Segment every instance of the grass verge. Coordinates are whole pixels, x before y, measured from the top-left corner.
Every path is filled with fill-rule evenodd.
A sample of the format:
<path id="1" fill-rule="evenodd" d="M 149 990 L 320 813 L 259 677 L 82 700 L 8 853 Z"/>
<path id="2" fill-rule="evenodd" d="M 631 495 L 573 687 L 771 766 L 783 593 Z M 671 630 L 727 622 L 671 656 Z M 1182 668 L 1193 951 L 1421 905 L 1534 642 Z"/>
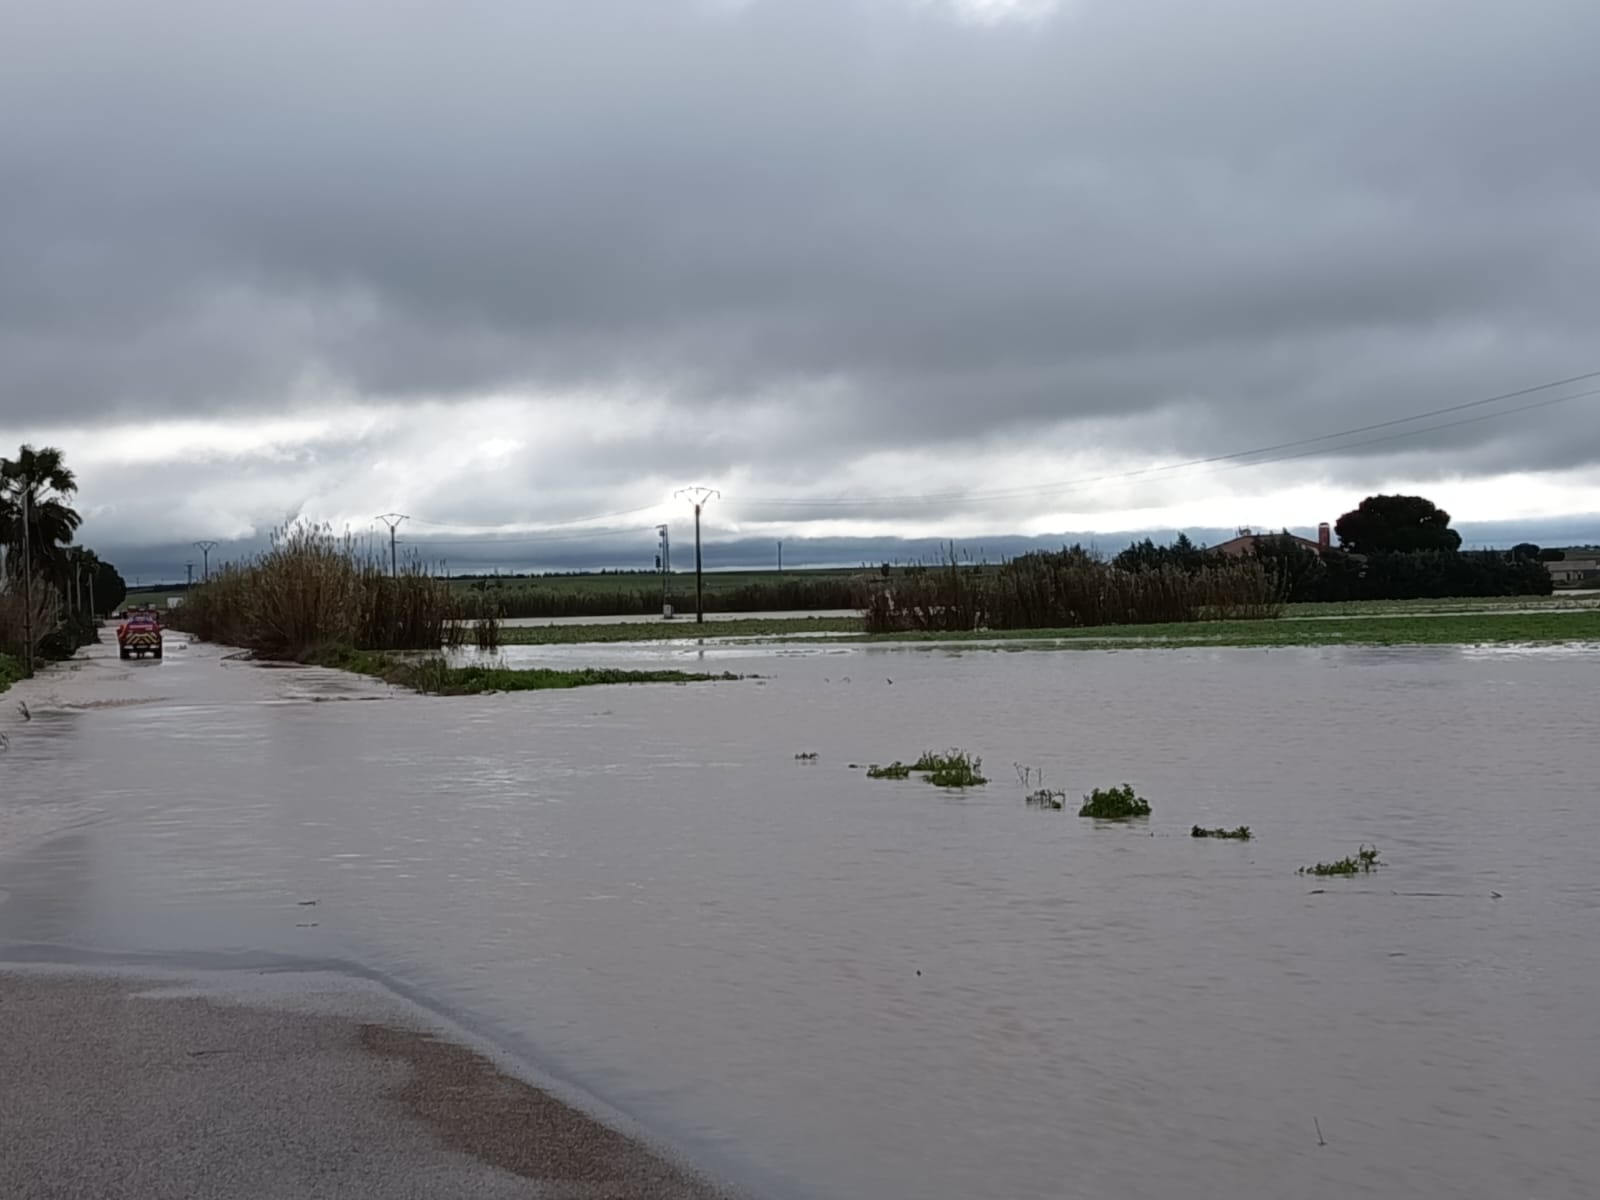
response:
<path id="1" fill-rule="evenodd" d="M 24 677 L 22 664 L 11 656 L 0 654 L 0 693 L 4 692 L 14 683 L 21 681 Z"/>
<path id="2" fill-rule="evenodd" d="M 522 670 L 476 666 L 452 667 L 441 657 L 410 659 L 382 653 L 330 648 L 304 656 L 301 661 L 367 675 L 394 685 L 433 695 L 471 695 L 498 692 L 556 690 L 603 685 L 729 681 L 744 678 L 730 673 L 712 674 L 662 670 L 581 669 L 571 670 L 542 669 Z"/>

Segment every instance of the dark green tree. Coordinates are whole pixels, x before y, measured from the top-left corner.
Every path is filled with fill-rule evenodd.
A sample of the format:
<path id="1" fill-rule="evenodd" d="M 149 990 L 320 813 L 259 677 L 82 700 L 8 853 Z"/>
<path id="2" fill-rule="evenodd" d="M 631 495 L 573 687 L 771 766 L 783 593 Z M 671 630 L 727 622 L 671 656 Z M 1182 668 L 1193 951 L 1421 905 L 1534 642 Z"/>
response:
<path id="1" fill-rule="evenodd" d="M 1537 544 L 1525 542 L 1513 546 L 1509 553 L 1512 560 L 1542 560 L 1542 549 Z"/>
<path id="2" fill-rule="evenodd" d="M 127 586 L 123 577 L 114 565 L 97 559 L 93 568 L 93 583 L 92 594 L 97 616 L 105 616 L 120 609 L 127 595 Z"/>
<path id="3" fill-rule="evenodd" d="M 1381 553 L 1413 553 L 1423 551 L 1458 551 L 1461 544 L 1460 534 L 1450 528 L 1450 515 L 1422 496 L 1378 495 L 1365 498 L 1356 509 L 1341 516 L 1335 526 L 1342 547 L 1352 552 L 1367 555 Z"/>
<path id="4" fill-rule="evenodd" d="M 22 570 L 24 537 L 28 539 L 33 571 L 60 585 L 65 582 L 69 556 L 65 553 L 81 523 L 81 516 L 66 502 L 76 491 L 75 475 L 63 465 L 62 451 L 49 447 L 38 449 L 24 444 L 15 460 L 0 457 L 0 544 L 6 551 L 8 571 L 15 575 Z M 23 515 L 28 512 L 25 531 Z"/>
<path id="5" fill-rule="evenodd" d="M 1307 546 L 1284 530 L 1278 535 L 1264 536 L 1256 540 L 1251 554 L 1277 583 L 1283 600 L 1290 603 L 1314 602 L 1323 599 L 1323 590 L 1329 571 L 1324 555 Z"/>
<path id="6" fill-rule="evenodd" d="M 1112 565 L 1121 570 L 1138 571 L 1170 566 L 1191 574 L 1203 570 L 1207 563 L 1207 552 L 1193 543 L 1186 534 L 1181 533 L 1170 545 L 1158 545 L 1148 538 L 1132 544 L 1113 559 Z"/>

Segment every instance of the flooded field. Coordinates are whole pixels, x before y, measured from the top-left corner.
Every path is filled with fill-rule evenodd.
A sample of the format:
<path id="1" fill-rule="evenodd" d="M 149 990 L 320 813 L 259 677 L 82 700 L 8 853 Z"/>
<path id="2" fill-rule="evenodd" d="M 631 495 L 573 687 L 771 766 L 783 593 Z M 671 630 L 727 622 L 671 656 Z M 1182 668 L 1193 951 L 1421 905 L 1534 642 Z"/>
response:
<path id="1" fill-rule="evenodd" d="M 760 680 L 430 700 L 327 671 L 251 667 L 204 646 L 175 650 L 160 664 L 97 659 L 34 690 L 26 722 L 8 694 L 0 765 L 0 952 L 15 956 L 343 962 L 426 1000 L 766 1195 L 786 1197 L 1052 1198 L 1065 1196 L 1556 1197 L 1588 1195 L 1600 1166 L 1599 976 L 1595 650 L 1330 649 L 1073 652 L 854 645 L 703 646 L 512 647 L 506 658 L 529 665 L 713 664 Z M 1150 820 L 1114 827 L 1024 806 L 1012 763 L 1034 767 L 1070 795 L 1127 780 L 1154 804 Z M 957 745 L 982 756 L 989 785 L 961 793 L 849 769 Z M 1356 879 L 1306 880 L 1295 868 L 1351 853 L 1375 842 L 1388 866 Z M 1194 825 L 1253 827 L 1248 844 L 1190 839 Z"/>

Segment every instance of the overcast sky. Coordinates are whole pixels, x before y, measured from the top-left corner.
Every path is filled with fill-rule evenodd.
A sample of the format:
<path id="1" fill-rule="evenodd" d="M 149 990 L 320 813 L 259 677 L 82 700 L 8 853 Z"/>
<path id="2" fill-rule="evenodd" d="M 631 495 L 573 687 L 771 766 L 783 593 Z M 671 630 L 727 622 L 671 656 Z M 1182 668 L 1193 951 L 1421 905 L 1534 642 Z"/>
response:
<path id="1" fill-rule="evenodd" d="M 1060 3 L 942 0 L 275 0 L 274 4 L 106 0 L 0 1 L 0 454 L 25 440 L 62 446 L 80 478 L 85 541 L 117 556 L 147 544 L 252 538 L 294 516 L 365 530 L 383 510 L 412 514 L 407 535 L 459 560 L 507 530 L 565 546 L 588 528 L 633 547 L 654 521 L 687 517 L 673 490 L 697 482 L 722 490 L 706 513 L 713 537 L 924 536 L 1316 523 L 1376 490 L 1421 489 L 1466 521 L 1600 512 L 1599 378 L 1431 419 L 1197 468 L 1147 470 L 1379 423 L 1600 370 L 1600 168 L 1591 122 L 1600 109 L 1600 5 L 1590 0 L 1064 0 Z"/>

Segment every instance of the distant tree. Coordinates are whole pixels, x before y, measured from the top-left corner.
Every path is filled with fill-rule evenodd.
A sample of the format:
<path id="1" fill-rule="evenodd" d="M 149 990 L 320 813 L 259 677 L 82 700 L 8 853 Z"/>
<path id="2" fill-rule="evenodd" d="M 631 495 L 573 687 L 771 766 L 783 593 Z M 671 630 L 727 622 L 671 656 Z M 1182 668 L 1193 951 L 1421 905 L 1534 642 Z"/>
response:
<path id="1" fill-rule="evenodd" d="M 1367 555 L 1378 553 L 1412 553 L 1422 551 L 1458 551 L 1461 544 L 1460 534 L 1449 528 L 1450 515 L 1427 499 L 1418 496 L 1378 495 L 1365 498 L 1356 509 L 1341 516 L 1335 526 L 1342 547 L 1352 552 Z"/>
<path id="2" fill-rule="evenodd" d="M 127 596 L 127 588 L 125 580 L 114 565 L 96 559 L 93 568 L 93 602 L 98 616 L 118 611 Z"/>
<path id="3" fill-rule="evenodd" d="M 1565 560 L 1566 556 L 1564 550 L 1553 548 L 1545 548 L 1540 551 L 1538 556 L 1541 562 L 1560 562 Z"/>
<path id="4" fill-rule="evenodd" d="M 1170 545 L 1158 545 L 1148 538 L 1132 544 L 1113 559 L 1112 565 L 1121 570 L 1138 571 L 1167 567 L 1173 567 L 1192 574 L 1202 570 L 1207 562 L 1207 553 L 1181 532 Z"/>
<path id="5" fill-rule="evenodd" d="M 1525 542 L 1513 546 L 1509 553 L 1512 561 L 1529 560 L 1541 560 L 1543 552 L 1541 548 L 1536 544 Z"/>

